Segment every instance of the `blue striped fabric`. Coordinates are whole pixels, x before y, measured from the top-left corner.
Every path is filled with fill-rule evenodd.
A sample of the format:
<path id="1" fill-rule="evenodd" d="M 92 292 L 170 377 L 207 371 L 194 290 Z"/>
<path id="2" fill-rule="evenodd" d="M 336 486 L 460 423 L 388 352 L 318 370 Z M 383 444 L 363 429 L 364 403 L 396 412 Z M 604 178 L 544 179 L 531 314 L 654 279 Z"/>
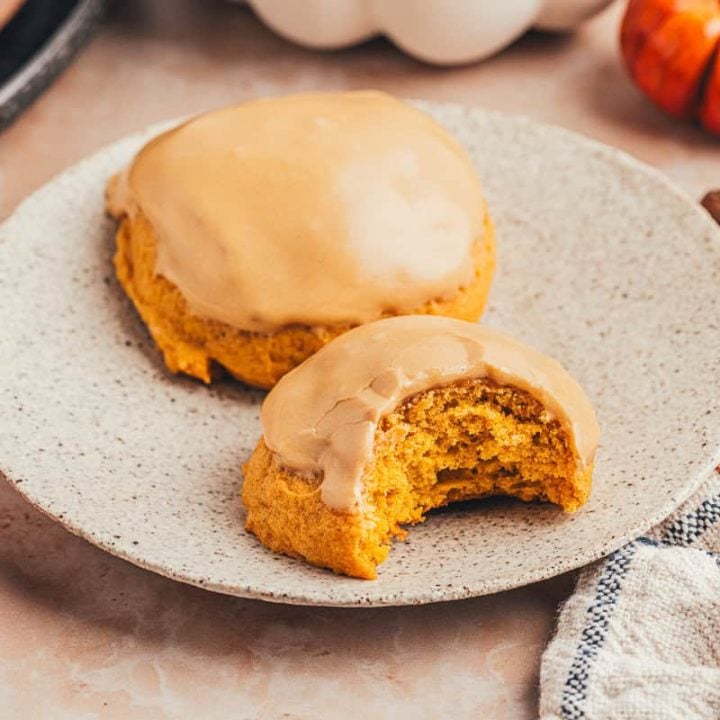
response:
<path id="1" fill-rule="evenodd" d="M 585 624 L 580 636 L 580 640 L 563 688 L 560 712 L 563 720 L 582 720 L 586 717 L 584 708 L 594 661 L 606 639 L 610 622 L 623 586 L 623 580 L 630 568 L 638 549 L 645 544 L 660 547 L 687 547 L 696 542 L 707 530 L 720 521 L 720 493 L 701 502 L 695 509 L 680 516 L 662 529 L 659 540 L 648 537 L 642 537 L 628 544 L 608 557 L 597 583 L 594 599 L 587 609 Z M 708 552 L 717 561 L 720 568 L 720 555 Z"/>

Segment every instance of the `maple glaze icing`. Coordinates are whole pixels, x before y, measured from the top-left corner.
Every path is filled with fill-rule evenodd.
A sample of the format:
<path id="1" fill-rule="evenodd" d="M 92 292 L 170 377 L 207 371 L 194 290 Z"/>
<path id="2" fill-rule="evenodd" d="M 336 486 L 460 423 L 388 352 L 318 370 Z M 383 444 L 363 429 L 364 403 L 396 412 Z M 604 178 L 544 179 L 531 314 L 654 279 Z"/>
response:
<path id="1" fill-rule="evenodd" d="M 287 324 L 324 325 L 367 322 L 387 313 L 411 312 L 431 300 L 452 297 L 473 278 L 472 247 L 484 235 L 484 200 L 470 157 L 448 133 L 422 112 L 381 92 L 365 91 L 346 93 L 310 93 L 258 100 L 201 115 L 151 141 L 142 149 L 120 179 L 109 186 L 108 208 L 117 216 L 141 210 L 152 225 L 157 242 L 156 272 L 177 285 L 194 313 L 252 331 L 271 332 Z"/>
<path id="2" fill-rule="evenodd" d="M 454 319 L 421 315 L 390 318 L 360 326 L 338 337 L 279 381 L 262 405 L 261 420 L 265 442 L 282 465 L 301 473 L 322 473 L 321 498 L 330 507 L 351 512 L 361 501 L 363 471 L 372 457 L 374 437 L 380 419 L 394 410 L 406 398 L 418 392 L 465 379 L 483 378 L 522 389 L 537 398 L 551 417 L 558 420 L 566 430 L 579 468 L 591 465 L 599 439 L 599 429 L 593 407 L 581 387 L 555 360 L 493 329 Z"/>

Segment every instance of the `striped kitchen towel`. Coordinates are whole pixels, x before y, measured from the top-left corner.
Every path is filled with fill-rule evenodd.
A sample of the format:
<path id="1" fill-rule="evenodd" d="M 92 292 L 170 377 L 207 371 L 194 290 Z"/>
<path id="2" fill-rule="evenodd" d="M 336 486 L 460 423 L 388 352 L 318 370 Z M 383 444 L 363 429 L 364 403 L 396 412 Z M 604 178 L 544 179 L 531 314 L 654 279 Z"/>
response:
<path id="1" fill-rule="evenodd" d="M 541 720 L 717 720 L 720 716 L 720 474 L 714 472 L 690 500 L 658 527 L 581 572 L 575 592 L 561 610 L 557 632 L 542 658 L 540 712 Z"/>

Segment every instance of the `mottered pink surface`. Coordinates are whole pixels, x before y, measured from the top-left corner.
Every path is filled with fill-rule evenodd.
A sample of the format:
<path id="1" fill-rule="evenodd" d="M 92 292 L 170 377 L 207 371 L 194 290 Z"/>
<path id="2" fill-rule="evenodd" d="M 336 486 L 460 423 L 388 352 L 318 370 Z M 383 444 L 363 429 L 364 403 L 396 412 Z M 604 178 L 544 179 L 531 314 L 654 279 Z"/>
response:
<path id="1" fill-rule="evenodd" d="M 534 717 L 537 659 L 549 635 L 557 603 L 570 588 L 570 577 L 495 596 L 439 605 L 359 610 L 282 606 L 214 594 L 167 580 L 110 556 L 74 536 L 32 509 L 5 484 L 0 486 L 0 703 L 3 718 L 252 718 L 369 718 Z"/>
<path id="2" fill-rule="evenodd" d="M 569 576 L 499 595 L 461 602 L 418 607 L 360 610 L 285 607 L 215 595 L 166 580 L 114 558 L 76 538 L 35 511 L 2 482 L 0 492 L 0 713 L 7 718 L 332 718 L 533 718 L 536 714 L 539 656 L 551 633 L 557 605 L 572 589 Z M 569 39 L 530 36 L 500 56 L 475 66 L 440 71 L 411 61 L 380 40 L 335 55 L 310 52 L 286 44 L 263 28 L 248 11 L 218 2 L 134 0 L 117 4 L 102 30 L 62 78 L 0 138 L 0 219 L 26 195 L 72 162 L 113 140 L 159 120 L 236 102 L 254 96 L 317 88 L 335 89 L 375 87 L 409 97 L 476 104 L 565 126 L 628 151 L 665 171 L 694 197 L 720 182 L 720 141 L 661 115 L 646 103 L 627 80 L 618 62 L 615 40 L 621 2 Z"/>

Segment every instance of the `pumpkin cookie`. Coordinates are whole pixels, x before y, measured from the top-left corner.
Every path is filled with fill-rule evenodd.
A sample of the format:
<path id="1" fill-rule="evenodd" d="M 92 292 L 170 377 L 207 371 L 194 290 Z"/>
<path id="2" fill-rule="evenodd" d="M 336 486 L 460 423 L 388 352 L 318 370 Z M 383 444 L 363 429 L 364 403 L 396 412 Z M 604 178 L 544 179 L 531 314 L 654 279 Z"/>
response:
<path id="1" fill-rule="evenodd" d="M 392 540 L 406 536 L 405 527 L 423 521 L 427 512 L 452 502 L 495 495 L 552 502 L 568 512 L 576 511 L 588 499 L 599 430 L 591 403 L 580 387 L 556 361 L 494 330 L 454 319 L 409 315 L 361 325 L 333 341 L 279 382 L 266 399 L 260 415 L 264 434 L 244 470 L 243 501 L 247 511 L 246 527 L 269 548 L 354 577 L 374 579 L 377 565 L 386 559 Z"/>
<path id="2" fill-rule="evenodd" d="M 115 263 L 118 278 L 147 325 L 170 370 L 211 382 L 214 366 L 222 366 L 240 380 L 261 387 L 272 387 L 282 376 L 335 337 L 360 324 L 393 315 L 410 313 L 437 314 L 475 321 L 485 306 L 494 267 L 494 231 L 472 163 L 457 142 L 425 114 L 380 92 L 347 93 L 315 93 L 260 100 L 199 116 L 147 143 L 124 173 L 112 179 L 108 187 L 108 210 L 119 222 Z"/>

